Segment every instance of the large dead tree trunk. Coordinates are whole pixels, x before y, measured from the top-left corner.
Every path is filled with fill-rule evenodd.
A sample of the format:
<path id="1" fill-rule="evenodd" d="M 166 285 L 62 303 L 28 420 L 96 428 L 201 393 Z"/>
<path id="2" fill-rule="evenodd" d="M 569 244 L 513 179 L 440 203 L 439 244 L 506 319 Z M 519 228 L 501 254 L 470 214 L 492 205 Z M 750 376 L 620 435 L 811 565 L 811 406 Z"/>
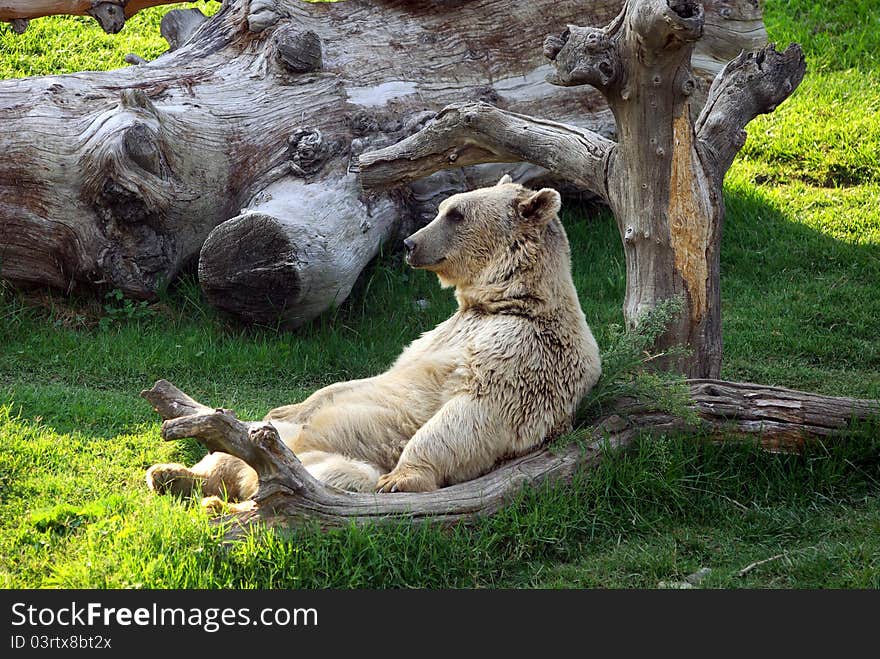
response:
<path id="1" fill-rule="evenodd" d="M 236 520 L 245 525 L 255 522 L 291 526 L 314 520 L 326 527 L 405 520 L 454 523 L 492 514 L 511 501 L 528 484 L 569 480 L 574 473 L 598 465 L 605 451 L 628 447 L 639 434 L 688 433 L 719 441 L 750 439 L 773 451 L 797 451 L 808 441 L 835 442 L 855 422 L 877 418 L 880 402 L 823 396 L 776 387 L 712 380 L 689 380 L 692 406 L 700 421 L 690 424 L 678 417 L 623 401 L 614 412 L 582 431 L 585 441 L 554 449 L 547 447 L 503 464 L 480 478 L 427 493 L 367 494 L 346 492 L 316 481 L 280 439 L 274 427 L 264 422 L 240 422 L 230 410 L 209 408 L 197 402 L 163 379 L 141 394 L 163 418 L 162 437 L 167 440 L 194 437 L 208 449 L 234 455 L 253 467 L 259 475 L 259 489 L 253 500 L 229 506 Z M 233 526 L 233 535 L 242 529 Z"/>
<path id="2" fill-rule="evenodd" d="M 626 256 L 627 280 L 624 314 L 631 325 L 662 300 L 679 297 L 684 301 L 682 313 L 655 347 L 662 351 L 674 345 L 690 346 L 691 355 L 657 363 L 692 377 L 719 377 L 722 353 L 719 272 L 720 239 L 724 215 L 722 189 L 723 177 L 745 139 L 744 126 L 758 114 L 769 112 L 790 95 L 804 75 L 805 61 L 796 44 L 780 54 L 772 46 L 736 56 L 715 78 L 704 107 L 692 64 L 695 47 L 713 23 L 698 0 L 629 0 L 619 15 L 604 28 L 569 26 L 560 37 L 548 36 L 543 49 L 557 68 L 550 81 L 561 86 L 591 85 L 605 96 L 616 120 L 617 134 L 614 141 L 578 127 L 515 114 L 478 101 L 450 106 L 423 130 L 396 145 L 360 155 L 361 182 L 368 188 L 412 181 L 440 169 L 515 158 L 543 166 L 551 172 L 593 190 L 608 202 L 616 217 Z M 735 10 L 749 11 L 752 2 L 726 2 L 720 16 Z"/>
<path id="3" fill-rule="evenodd" d="M 552 68 L 540 56 L 546 24 L 609 20 L 620 10 L 620 1 L 537 0 L 514 4 L 493 0 L 442 2 L 383 0 L 311 4 L 292 0 L 232 0 L 207 21 L 195 10 L 177 10 L 167 15 L 161 30 L 176 49 L 148 64 L 112 71 L 0 81 L 0 276 L 15 283 L 49 285 L 60 288 L 119 288 L 129 296 L 147 298 L 194 260 L 209 301 L 248 320 L 296 326 L 345 298 L 362 269 L 385 240 L 396 235 L 402 218 L 431 216 L 439 196 L 497 180 L 500 167 L 448 172 L 416 182 L 403 193 L 362 196 L 349 165 L 361 151 L 386 146 L 414 132 L 446 104 L 462 100 L 487 100 L 508 112 L 538 114 L 612 137 L 615 123 L 600 95 L 587 88 L 572 93 L 543 81 Z M 694 56 L 699 97 L 731 53 L 765 42 L 760 13 L 722 0 L 712 0 L 711 37 Z M 540 166 L 509 166 L 521 181 L 548 174 Z M 0 19 L 12 16 L 9 2 L 0 4 Z M 150 2 L 129 0 L 125 13 Z M 30 3 L 33 16 L 44 3 Z"/>

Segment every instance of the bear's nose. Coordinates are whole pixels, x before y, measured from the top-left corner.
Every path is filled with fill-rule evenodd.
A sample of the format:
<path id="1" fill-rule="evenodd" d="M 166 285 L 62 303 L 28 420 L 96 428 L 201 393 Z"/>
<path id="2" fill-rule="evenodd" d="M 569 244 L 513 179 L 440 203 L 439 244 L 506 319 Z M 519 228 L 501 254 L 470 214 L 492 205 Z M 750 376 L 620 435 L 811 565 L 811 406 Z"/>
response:
<path id="1" fill-rule="evenodd" d="M 407 253 L 410 254 L 412 253 L 416 246 L 415 242 L 409 238 L 408 238 L 403 241 L 403 244 Z"/>

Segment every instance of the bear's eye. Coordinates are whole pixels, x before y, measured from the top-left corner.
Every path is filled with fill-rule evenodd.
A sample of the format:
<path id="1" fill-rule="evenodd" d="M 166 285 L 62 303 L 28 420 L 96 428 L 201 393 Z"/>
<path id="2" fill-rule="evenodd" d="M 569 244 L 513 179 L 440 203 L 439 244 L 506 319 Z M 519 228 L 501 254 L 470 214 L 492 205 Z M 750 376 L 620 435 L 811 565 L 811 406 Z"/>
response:
<path id="1" fill-rule="evenodd" d="M 463 221 L 464 217 L 461 211 L 457 209 L 452 209 L 446 212 L 446 219 L 453 223 L 459 223 Z"/>

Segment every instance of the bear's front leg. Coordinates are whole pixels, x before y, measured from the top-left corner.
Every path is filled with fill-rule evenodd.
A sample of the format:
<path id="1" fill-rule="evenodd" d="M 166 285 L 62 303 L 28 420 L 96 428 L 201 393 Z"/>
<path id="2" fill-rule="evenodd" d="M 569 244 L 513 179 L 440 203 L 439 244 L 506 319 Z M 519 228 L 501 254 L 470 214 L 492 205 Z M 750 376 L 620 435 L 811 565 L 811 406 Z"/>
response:
<path id="1" fill-rule="evenodd" d="M 491 403 L 484 398 L 476 399 L 463 395 L 450 400 L 418 430 L 406 445 L 394 469 L 380 478 L 377 484 L 377 492 L 424 492 L 472 479 L 489 471 L 499 458 L 509 453 L 513 430 L 493 411 Z"/>

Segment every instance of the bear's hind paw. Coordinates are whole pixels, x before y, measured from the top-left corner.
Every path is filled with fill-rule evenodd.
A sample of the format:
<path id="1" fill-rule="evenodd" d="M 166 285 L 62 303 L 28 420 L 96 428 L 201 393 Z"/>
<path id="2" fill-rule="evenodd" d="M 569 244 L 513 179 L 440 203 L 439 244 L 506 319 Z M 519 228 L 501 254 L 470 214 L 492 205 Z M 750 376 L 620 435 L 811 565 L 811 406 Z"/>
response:
<path id="1" fill-rule="evenodd" d="M 376 491 L 380 493 L 409 492 L 428 492 L 438 489 L 438 484 L 436 478 L 425 470 L 407 466 L 399 466 L 392 471 L 379 478 Z"/>

